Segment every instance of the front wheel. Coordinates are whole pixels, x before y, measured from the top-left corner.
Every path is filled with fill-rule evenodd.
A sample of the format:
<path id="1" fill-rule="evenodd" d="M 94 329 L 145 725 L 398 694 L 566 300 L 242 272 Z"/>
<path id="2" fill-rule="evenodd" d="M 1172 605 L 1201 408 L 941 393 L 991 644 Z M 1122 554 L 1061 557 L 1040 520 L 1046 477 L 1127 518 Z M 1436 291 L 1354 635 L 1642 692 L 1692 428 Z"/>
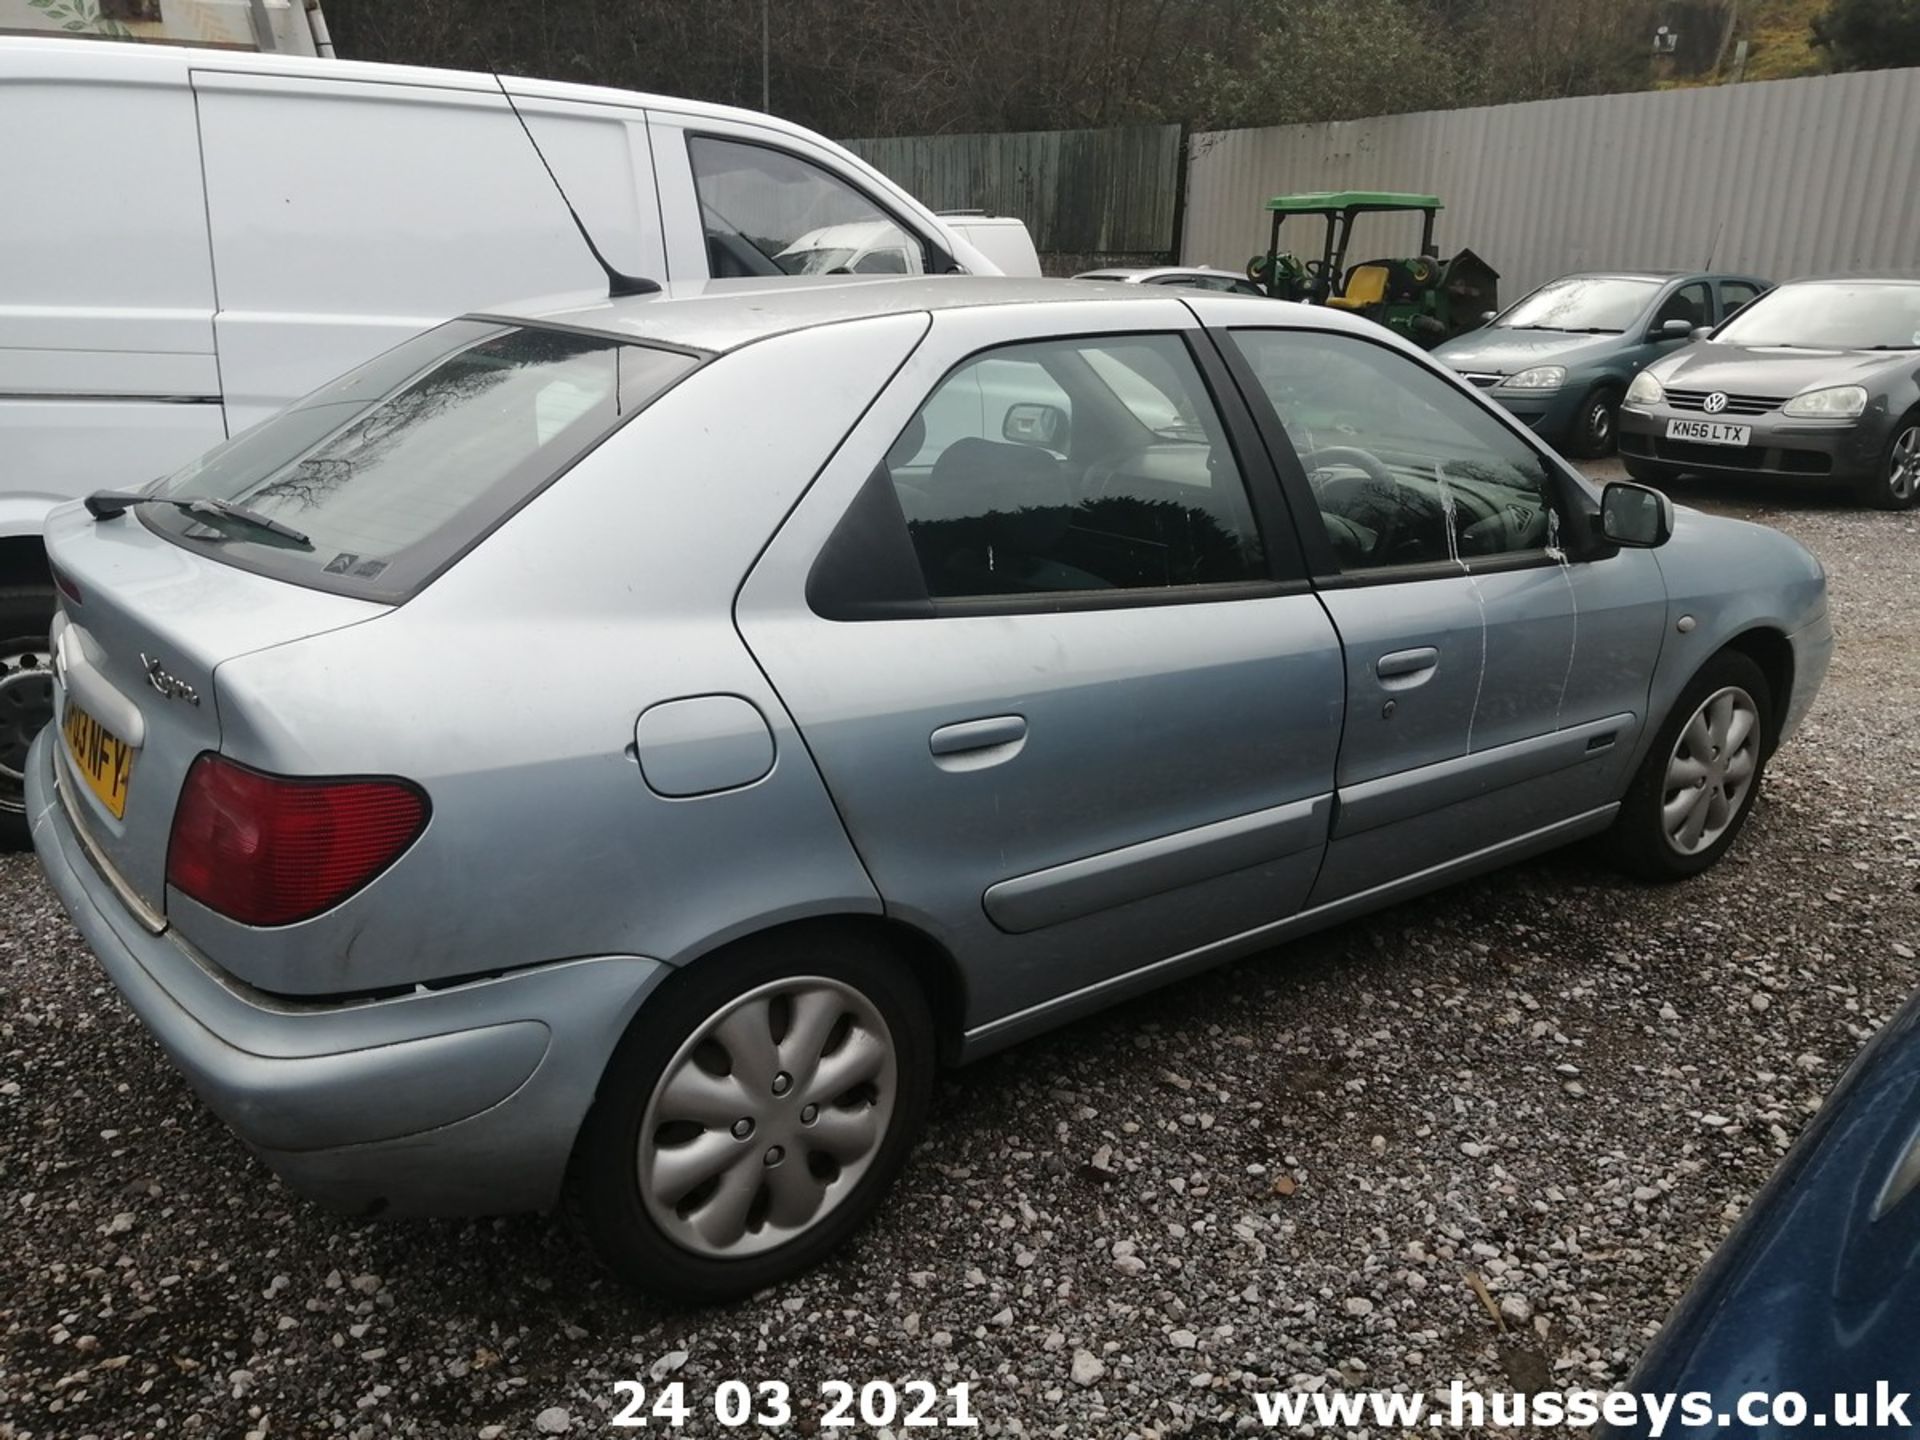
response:
<path id="1" fill-rule="evenodd" d="M 48 637 L 55 604 L 51 588 L 31 585 L 0 587 L 0 850 L 24 849 L 30 842 L 24 799 L 24 779 L 27 750 L 38 731 L 51 721 L 53 711 L 51 658 Z"/>
<path id="2" fill-rule="evenodd" d="M 1863 483 L 1862 498 L 1869 504 L 1888 510 L 1907 510 L 1920 503 L 1920 411 L 1907 416 L 1898 425 L 1880 469 Z"/>
<path id="3" fill-rule="evenodd" d="M 1610 386 L 1600 385 L 1593 388 L 1583 399 L 1573 419 L 1569 439 L 1569 449 L 1576 458 L 1599 459 L 1611 456 L 1616 449 L 1619 396 Z"/>
<path id="4" fill-rule="evenodd" d="M 645 1004 L 611 1061 L 576 1144 L 573 1174 L 575 1206 L 600 1255 L 621 1278 L 664 1299 L 704 1305 L 748 1294 L 809 1268 L 833 1250 L 874 1210 L 903 1164 L 928 1108 L 934 1067 L 934 1032 L 925 996 L 901 959 L 862 935 L 821 931 L 744 945 L 672 976 Z"/>
<path id="5" fill-rule="evenodd" d="M 1751 812 L 1774 734 L 1773 699 L 1765 674 L 1749 656 L 1728 649 L 1711 658 L 1683 691 L 1631 784 L 1609 837 L 1615 862 L 1630 873 L 1649 880 L 1676 880 L 1699 874 L 1717 862 L 1733 844 Z"/>

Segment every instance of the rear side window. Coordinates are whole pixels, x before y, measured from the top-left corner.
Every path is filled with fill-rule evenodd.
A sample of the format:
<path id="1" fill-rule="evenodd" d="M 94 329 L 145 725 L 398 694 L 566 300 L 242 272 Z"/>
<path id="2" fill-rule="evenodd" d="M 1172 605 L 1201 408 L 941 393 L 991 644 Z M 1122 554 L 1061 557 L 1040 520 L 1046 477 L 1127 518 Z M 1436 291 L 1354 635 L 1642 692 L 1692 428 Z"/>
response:
<path id="1" fill-rule="evenodd" d="M 925 601 L 1027 600 L 1044 610 L 1055 596 L 1146 598 L 1196 586 L 1267 582 L 1271 576 L 1242 473 L 1197 368 L 1180 339 L 1165 334 L 1015 344 L 982 353 L 945 377 L 893 445 L 869 489 L 885 487 L 857 503 L 827 556 L 831 595 L 824 610 L 857 619 L 877 587 L 907 579 L 895 598 Z M 911 546 L 910 577 L 882 563 L 883 545 L 858 564 L 840 564 L 839 543 L 903 526 Z"/>
<path id="2" fill-rule="evenodd" d="M 790 153 L 768 146 L 690 135 L 687 144 L 707 239 L 710 274 L 715 278 L 829 274 L 921 274 L 927 269 L 924 246 L 865 194 L 832 173 Z"/>
<path id="3" fill-rule="evenodd" d="M 443 325 L 386 353 L 214 450 L 165 481 L 158 492 L 177 499 L 210 498 L 233 502 L 300 535 L 280 535 L 233 515 L 148 505 L 141 518 L 164 535 L 240 566 L 309 586 L 376 600 L 401 601 L 697 364 L 694 355 L 570 331 L 465 320 Z"/>

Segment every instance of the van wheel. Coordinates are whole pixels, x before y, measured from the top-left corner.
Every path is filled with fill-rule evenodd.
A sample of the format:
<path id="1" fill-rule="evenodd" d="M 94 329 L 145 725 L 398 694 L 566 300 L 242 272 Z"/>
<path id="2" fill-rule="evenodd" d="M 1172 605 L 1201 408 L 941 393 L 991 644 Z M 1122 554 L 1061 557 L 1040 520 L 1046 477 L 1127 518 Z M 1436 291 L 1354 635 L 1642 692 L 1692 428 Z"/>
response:
<path id="1" fill-rule="evenodd" d="M 54 593 L 48 586 L 0 586 L 0 850 L 24 849 L 30 844 L 24 797 L 24 779 L 27 750 L 38 731 L 51 721 L 53 712 L 51 656 L 48 635 L 55 606 Z"/>
<path id="2" fill-rule="evenodd" d="M 1731 847 L 1750 815 L 1775 734 L 1772 697 L 1766 677 L 1756 662 L 1737 651 L 1725 649 L 1708 661 L 1680 695 L 1630 787 L 1608 839 L 1618 866 L 1645 880 L 1664 881 L 1691 877 L 1711 867 Z"/>
<path id="3" fill-rule="evenodd" d="M 572 1203 L 600 1255 L 621 1279 L 667 1300 L 703 1305 L 742 1296 L 802 1272 L 831 1252 L 875 1209 L 901 1167 L 926 1116 L 935 1064 L 934 1032 L 926 998 L 901 959 L 866 937 L 822 930 L 751 942 L 679 972 L 648 998 L 611 1060 L 574 1148 Z"/>

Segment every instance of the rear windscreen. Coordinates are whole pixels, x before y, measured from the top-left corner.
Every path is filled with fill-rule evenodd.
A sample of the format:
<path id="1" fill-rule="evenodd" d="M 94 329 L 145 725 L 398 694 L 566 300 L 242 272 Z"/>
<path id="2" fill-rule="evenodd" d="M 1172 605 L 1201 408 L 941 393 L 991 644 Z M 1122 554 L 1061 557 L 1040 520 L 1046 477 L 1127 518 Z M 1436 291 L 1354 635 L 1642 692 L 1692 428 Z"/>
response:
<path id="1" fill-rule="evenodd" d="M 235 513 L 147 505 L 141 517 L 159 533 L 237 565 L 301 584 L 373 600 L 403 601 L 615 429 L 701 362 L 695 355 L 565 330 L 461 319 L 402 344 L 208 453 L 162 483 L 155 493 L 174 499 L 226 500 L 293 533 L 277 532 Z"/>

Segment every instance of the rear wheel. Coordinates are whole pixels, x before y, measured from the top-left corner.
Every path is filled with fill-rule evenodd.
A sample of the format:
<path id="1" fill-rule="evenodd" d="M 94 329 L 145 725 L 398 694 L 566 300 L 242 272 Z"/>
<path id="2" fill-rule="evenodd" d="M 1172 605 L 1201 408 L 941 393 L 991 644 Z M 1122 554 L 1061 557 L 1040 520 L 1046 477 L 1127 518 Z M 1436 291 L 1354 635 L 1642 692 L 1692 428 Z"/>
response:
<path id="1" fill-rule="evenodd" d="M 1749 656 L 1729 649 L 1713 656 L 1682 692 L 1629 789 L 1609 837 L 1614 859 L 1626 871 L 1648 880 L 1676 880 L 1698 874 L 1717 862 L 1738 836 L 1752 810 L 1774 734 L 1773 699 L 1765 674 Z"/>
<path id="2" fill-rule="evenodd" d="M 1652 461 L 1622 454 L 1621 459 L 1626 473 L 1634 482 L 1655 487 L 1662 487 L 1670 484 L 1680 472 Z"/>
<path id="3" fill-rule="evenodd" d="M 23 785 L 27 750 L 34 737 L 52 719 L 52 674 L 48 635 L 55 604 L 52 588 L 40 586 L 0 586 L 0 849 L 22 849 L 29 844 Z"/>
<path id="4" fill-rule="evenodd" d="M 1879 470 L 1862 484 L 1862 498 L 1868 503 L 1887 510 L 1908 510 L 1920 502 L 1920 411 L 1904 418 L 1897 426 Z"/>
<path id="5" fill-rule="evenodd" d="M 745 945 L 671 977 L 646 1003 L 609 1065 L 576 1145 L 572 1179 L 576 1209 L 600 1254 L 622 1279 L 669 1300 L 707 1304 L 744 1295 L 807 1269 L 834 1249 L 873 1211 L 903 1164 L 926 1113 L 934 1067 L 934 1035 L 926 999 L 900 958 L 862 935 L 817 931 Z"/>
<path id="6" fill-rule="evenodd" d="M 1583 399 L 1573 419 L 1569 436 L 1569 447 L 1575 458 L 1592 459 L 1606 458 L 1614 453 L 1617 445 L 1617 420 L 1620 397 L 1614 388 L 1603 384 L 1594 386 Z"/>

